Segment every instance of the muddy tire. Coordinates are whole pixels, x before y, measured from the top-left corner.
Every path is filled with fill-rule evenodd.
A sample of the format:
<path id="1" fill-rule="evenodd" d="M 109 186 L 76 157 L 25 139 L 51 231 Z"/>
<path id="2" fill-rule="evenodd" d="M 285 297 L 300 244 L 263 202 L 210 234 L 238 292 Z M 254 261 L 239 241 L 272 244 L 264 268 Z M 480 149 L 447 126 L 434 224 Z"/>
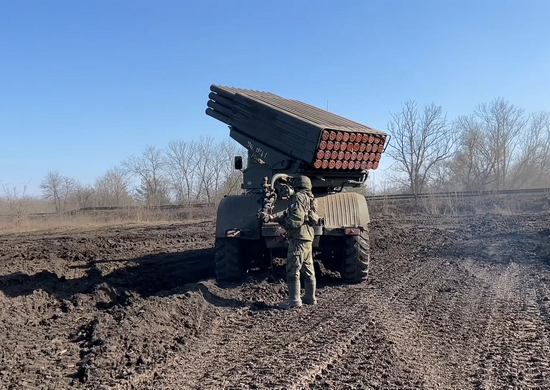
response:
<path id="1" fill-rule="evenodd" d="M 245 261 L 241 253 L 240 246 L 240 240 L 231 238 L 217 238 L 215 244 L 215 270 L 216 280 L 219 282 L 224 282 L 235 281 L 243 278 L 246 272 Z"/>
<path id="2" fill-rule="evenodd" d="M 369 238 L 367 232 L 360 236 L 352 236 L 344 238 L 340 268 L 340 273 L 342 278 L 345 283 L 356 284 L 361 282 L 367 279 L 368 275 L 370 259 L 370 255 Z"/>

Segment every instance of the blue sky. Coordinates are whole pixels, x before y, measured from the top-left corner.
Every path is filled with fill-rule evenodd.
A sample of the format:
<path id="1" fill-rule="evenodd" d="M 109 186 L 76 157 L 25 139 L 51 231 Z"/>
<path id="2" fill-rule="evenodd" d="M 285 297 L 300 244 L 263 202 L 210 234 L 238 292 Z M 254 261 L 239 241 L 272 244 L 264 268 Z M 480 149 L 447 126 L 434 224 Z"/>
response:
<path id="1" fill-rule="evenodd" d="M 263 90 L 325 108 L 328 102 L 330 111 L 384 131 L 391 113 L 399 110 L 404 101 L 415 98 L 420 105 L 434 102 L 442 106 L 450 118 L 471 113 L 477 104 L 501 97 L 529 111 L 550 110 L 550 0 L 498 1 L 422 1 L 418 0 L 352 1 L 297 0 L 291 1 L 54 1 L 0 1 L 0 182 L 20 186 L 30 180 L 29 189 L 34 195 L 47 172 L 53 170 L 88 183 L 132 154 L 140 154 L 148 143 L 163 149 L 170 140 L 189 140 L 208 133 L 220 140 L 228 137 L 228 127 L 204 114 L 211 83 Z M 380 168 L 376 176 L 384 176 Z"/>

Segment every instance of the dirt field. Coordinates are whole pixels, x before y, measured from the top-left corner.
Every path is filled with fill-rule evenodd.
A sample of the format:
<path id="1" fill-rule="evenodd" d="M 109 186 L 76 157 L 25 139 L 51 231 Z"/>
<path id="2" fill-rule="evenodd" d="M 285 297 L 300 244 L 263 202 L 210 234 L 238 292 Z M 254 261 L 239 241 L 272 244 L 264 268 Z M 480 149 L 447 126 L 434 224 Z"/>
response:
<path id="1" fill-rule="evenodd" d="M 275 310 L 272 306 L 286 297 L 282 265 L 276 269 L 274 278 L 268 272 L 252 274 L 244 284 L 220 287 L 212 280 L 213 244 L 213 223 L 177 224 L 0 236 L 0 389 L 62 389 L 66 388 L 121 389 L 360 389 L 397 388 L 462 389 L 550 388 L 550 214 L 535 214 L 429 218 L 417 217 L 377 220 L 371 226 L 372 264 L 370 282 L 355 286 L 341 286 L 337 276 L 319 276 L 319 305 L 290 311 Z"/>

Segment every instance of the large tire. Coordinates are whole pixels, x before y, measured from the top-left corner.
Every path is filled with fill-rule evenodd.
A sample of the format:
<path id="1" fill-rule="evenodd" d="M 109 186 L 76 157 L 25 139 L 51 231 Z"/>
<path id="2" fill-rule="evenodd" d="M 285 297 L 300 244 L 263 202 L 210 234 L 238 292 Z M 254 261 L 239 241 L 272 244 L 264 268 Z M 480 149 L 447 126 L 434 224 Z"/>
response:
<path id="1" fill-rule="evenodd" d="M 246 271 L 246 262 L 240 250 L 240 240 L 233 238 L 217 238 L 215 242 L 215 270 L 216 280 L 219 282 L 225 282 L 234 281 L 244 278 Z"/>
<path id="2" fill-rule="evenodd" d="M 368 278 L 370 258 L 369 237 L 366 232 L 359 236 L 353 236 L 345 237 L 342 250 L 342 254 L 340 266 L 340 273 L 342 278 L 345 283 L 354 284 L 360 283 Z"/>

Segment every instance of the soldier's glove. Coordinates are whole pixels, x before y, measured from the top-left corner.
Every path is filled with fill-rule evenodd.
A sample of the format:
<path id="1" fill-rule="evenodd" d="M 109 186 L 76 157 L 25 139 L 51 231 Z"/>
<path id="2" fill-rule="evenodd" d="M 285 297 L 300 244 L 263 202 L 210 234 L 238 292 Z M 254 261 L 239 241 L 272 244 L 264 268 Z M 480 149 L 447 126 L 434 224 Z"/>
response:
<path id="1" fill-rule="evenodd" d="M 264 212 L 260 212 L 257 214 L 257 218 L 262 220 L 265 224 L 266 223 L 273 221 L 274 217 L 270 214 L 268 214 Z"/>
<path id="2" fill-rule="evenodd" d="M 285 236 L 287 232 L 286 231 L 283 227 L 279 227 L 276 231 L 275 234 L 280 237 L 284 237 Z"/>

